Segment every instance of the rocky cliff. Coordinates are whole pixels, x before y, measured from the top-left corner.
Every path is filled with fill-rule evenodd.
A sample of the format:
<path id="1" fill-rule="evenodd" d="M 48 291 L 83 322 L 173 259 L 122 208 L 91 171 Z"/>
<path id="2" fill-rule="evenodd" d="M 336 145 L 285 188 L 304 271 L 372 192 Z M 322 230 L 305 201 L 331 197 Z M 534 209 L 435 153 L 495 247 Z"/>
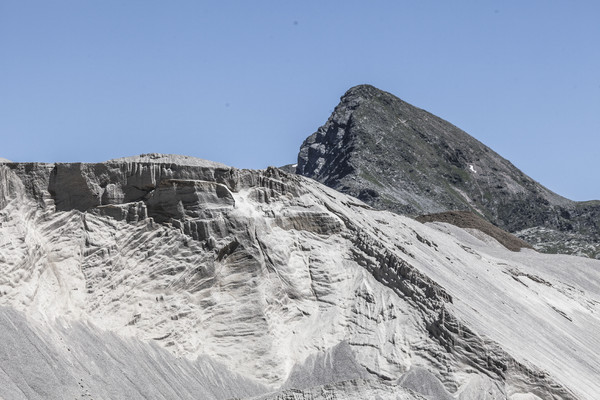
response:
<path id="1" fill-rule="evenodd" d="M 408 399 L 592 399 L 599 392 L 600 354 L 600 262 L 578 257 L 539 254 L 532 250 L 510 251 L 484 232 L 437 222 L 424 224 L 407 217 L 373 209 L 366 204 L 309 179 L 272 168 L 259 171 L 239 170 L 213 162 L 177 156 L 146 155 L 94 164 L 5 163 L 0 165 L 0 307 L 0 335 L 8 346 L 0 346 L 0 397 L 7 399 L 62 398 L 66 395 L 83 398 L 249 398 L 280 399 L 357 398 Z"/>
<path id="2" fill-rule="evenodd" d="M 600 202 L 577 203 L 557 195 L 525 175 L 508 161 L 457 127 L 388 93 L 368 85 L 360 85 L 347 90 L 327 122 L 304 141 L 300 149 L 296 172 L 319 181 L 335 189 L 359 198 L 374 207 L 412 216 L 449 211 L 468 210 L 475 212 L 499 227 L 519 234 L 544 251 L 600 257 Z"/>

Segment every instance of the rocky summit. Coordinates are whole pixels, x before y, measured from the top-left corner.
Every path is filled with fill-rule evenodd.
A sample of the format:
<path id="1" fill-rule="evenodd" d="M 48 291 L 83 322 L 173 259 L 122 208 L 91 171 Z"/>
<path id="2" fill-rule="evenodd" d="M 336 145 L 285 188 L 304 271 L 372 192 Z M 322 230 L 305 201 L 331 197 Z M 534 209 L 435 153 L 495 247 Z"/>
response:
<path id="1" fill-rule="evenodd" d="M 517 234 L 544 252 L 575 254 L 600 259 L 600 202 L 575 202 L 559 196 L 527 176 L 508 161 L 460 129 L 428 112 L 413 106 L 388 93 L 369 85 L 359 85 L 347 91 L 326 123 L 304 141 L 300 149 L 296 170 L 298 174 L 312 178 L 342 192 L 358 198 L 376 208 L 413 216 L 451 211 L 470 210 L 501 228 Z"/>
<path id="2" fill-rule="evenodd" d="M 484 221 L 477 222 L 479 229 L 433 220 L 419 221 L 386 211 L 377 211 L 362 201 L 304 177 L 276 169 L 242 170 L 190 157 L 151 154 L 91 164 L 0 163 L 0 399 L 328 399 L 483 400 L 596 399 L 600 389 L 600 261 L 581 257 L 544 254 L 528 249 Z M 319 170 L 342 183 L 349 175 L 331 170 L 323 163 Z M 532 190 L 555 201 L 568 202 L 536 185 Z M 469 215 L 445 215 L 472 223 Z M 357 111 L 362 101 L 345 99 Z M 354 94 L 375 90 L 362 86 Z M 478 180 L 464 178 L 465 186 Z M 447 198 L 440 194 L 431 204 Z M 378 199 L 390 194 L 379 190 Z M 476 172 L 482 167 L 472 160 Z"/>

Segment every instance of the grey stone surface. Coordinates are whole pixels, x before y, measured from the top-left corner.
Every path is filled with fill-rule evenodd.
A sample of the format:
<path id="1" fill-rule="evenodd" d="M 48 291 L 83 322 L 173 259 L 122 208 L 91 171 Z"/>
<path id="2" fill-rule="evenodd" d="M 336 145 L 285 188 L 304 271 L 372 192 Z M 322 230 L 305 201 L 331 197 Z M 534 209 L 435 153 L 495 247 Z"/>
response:
<path id="1" fill-rule="evenodd" d="M 572 232 L 588 237 L 588 243 L 595 243 L 593 258 L 598 255 L 597 248 L 600 241 L 600 202 L 588 202 L 578 203 L 559 196 L 528 177 L 508 161 L 483 144 L 453 125 L 388 93 L 368 85 L 359 85 L 347 91 L 326 123 L 304 141 L 298 156 L 297 173 L 317 180 L 335 189 L 359 198 L 374 207 L 412 216 L 455 210 L 470 210 L 482 216 L 496 225 L 512 233 L 534 227 L 544 227 L 568 234 Z M 543 242 L 546 238 L 530 236 L 530 240 Z M 560 251 L 571 252 L 567 247 Z"/>

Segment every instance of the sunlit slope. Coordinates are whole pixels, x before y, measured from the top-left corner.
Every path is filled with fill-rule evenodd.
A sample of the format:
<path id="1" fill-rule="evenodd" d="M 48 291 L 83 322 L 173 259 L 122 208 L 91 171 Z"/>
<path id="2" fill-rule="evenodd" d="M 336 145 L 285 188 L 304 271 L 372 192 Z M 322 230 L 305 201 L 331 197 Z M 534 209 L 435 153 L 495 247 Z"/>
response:
<path id="1" fill-rule="evenodd" d="M 598 387 L 598 322 L 600 262 L 576 257 L 540 255 L 531 250 L 512 253 L 484 235 L 441 224 L 425 225 L 408 218 L 371 209 L 363 203 L 305 178 L 270 169 L 263 171 L 238 170 L 209 162 L 177 163 L 167 156 L 93 164 L 7 164 L 0 167 L 0 304 L 26 314 L 34 323 L 54 327 L 58 319 L 85 331 L 108 348 L 115 339 L 137 344 L 136 350 L 153 343 L 192 364 L 199 356 L 246 378 L 251 389 L 264 385 L 271 391 L 297 389 L 308 396 L 320 387 L 351 399 L 351 393 L 385 393 L 390 385 L 401 385 L 406 396 L 428 395 L 436 398 L 479 399 L 484 392 L 495 398 L 519 399 L 524 397 L 593 399 Z M 126 389 L 140 384 L 133 376 L 131 380 L 105 383 Z M 23 353 L 12 358 L 34 369 L 41 368 Z M 44 343 L 56 344 L 50 332 L 38 334 Z M 135 356 L 129 346 L 122 346 L 122 357 Z M 158 367 L 168 369 L 169 359 L 162 355 Z M 17 386 L 15 375 L 8 375 L 8 381 Z M 243 386 L 237 397 L 250 395 Z M 0 394 L 13 399 L 13 391 Z"/>

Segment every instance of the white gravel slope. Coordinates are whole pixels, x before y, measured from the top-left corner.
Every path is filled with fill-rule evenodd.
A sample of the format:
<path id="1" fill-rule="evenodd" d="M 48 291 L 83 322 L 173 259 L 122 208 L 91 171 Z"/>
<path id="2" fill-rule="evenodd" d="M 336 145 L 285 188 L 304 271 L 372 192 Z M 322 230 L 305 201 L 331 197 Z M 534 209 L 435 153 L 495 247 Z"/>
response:
<path id="1" fill-rule="evenodd" d="M 395 382 L 411 371 L 411 383 L 421 390 L 436 388 L 443 398 L 478 399 L 484 390 L 492 398 L 518 399 L 528 397 L 593 399 L 600 390 L 598 357 L 600 353 L 600 262 L 576 257 L 543 255 L 528 251 L 512 253 L 485 237 L 443 224 L 426 225 L 391 213 L 374 211 L 358 201 L 304 178 L 267 171 L 242 172 L 240 183 L 223 203 L 212 203 L 196 219 L 212 229 L 207 240 L 194 240 L 186 231 L 190 218 L 159 224 L 148 217 L 137 222 L 118 221 L 94 211 L 56 211 L 49 193 L 41 193 L 42 201 L 32 198 L 22 177 L 0 165 L 1 194 L 0 227 L 0 305 L 11 307 L 35 319 L 37 324 L 53 326 L 56 320 L 82 322 L 102 331 L 161 346 L 175 356 L 193 360 L 205 356 L 241 375 L 275 390 L 291 378 L 305 386 L 323 385 L 322 376 L 333 382 L 367 377 Z M 194 190 L 206 190 L 210 186 L 197 184 Z M 348 351 L 335 351 L 342 344 Z"/>

